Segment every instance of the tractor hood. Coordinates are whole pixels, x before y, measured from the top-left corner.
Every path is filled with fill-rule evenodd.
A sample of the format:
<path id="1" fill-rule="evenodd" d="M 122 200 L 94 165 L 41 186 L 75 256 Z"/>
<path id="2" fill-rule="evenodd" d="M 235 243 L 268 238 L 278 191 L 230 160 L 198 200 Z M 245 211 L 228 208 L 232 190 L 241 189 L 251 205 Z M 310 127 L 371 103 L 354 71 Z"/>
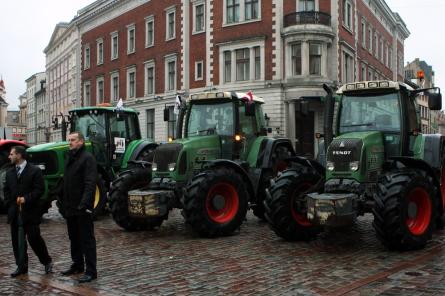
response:
<path id="1" fill-rule="evenodd" d="M 201 168 L 202 164 L 206 161 L 220 158 L 221 152 L 221 138 L 217 135 L 207 135 L 209 136 L 204 136 L 184 138 L 173 141 L 175 142 L 159 145 L 155 151 L 153 162 L 154 170 L 154 175 L 165 176 L 166 173 L 170 175 L 173 179 L 185 179 L 186 175 L 192 172 L 194 168 Z"/>
<path id="2" fill-rule="evenodd" d="M 354 132 L 342 134 L 334 139 L 329 146 L 327 154 L 327 179 L 338 178 L 347 178 L 354 179 L 359 182 L 371 182 L 376 179 L 381 168 L 384 158 L 383 133 L 376 131 L 370 131 L 368 132 Z"/>

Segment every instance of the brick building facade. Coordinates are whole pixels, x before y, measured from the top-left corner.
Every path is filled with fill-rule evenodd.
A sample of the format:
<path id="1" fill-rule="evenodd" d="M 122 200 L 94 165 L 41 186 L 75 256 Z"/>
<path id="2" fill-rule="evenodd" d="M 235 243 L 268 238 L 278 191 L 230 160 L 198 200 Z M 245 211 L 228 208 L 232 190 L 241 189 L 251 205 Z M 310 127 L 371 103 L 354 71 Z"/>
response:
<path id="1" fill-rule="evenodd" d="M 323 106 L 319 98 L 325 95 L 322 84 L 338 85 L 349 81 L 386 79 L 403 81 L 403 42 L 410 34 L 401 18 L 388 7 L 384 0 L 298 0 L 294 1 L 272 0 L 205 0 L 125 1 L 99 0 L 79 11 L 76 21 L 81 37 L 81 105 L 93 105 L 104 102 L 115 102 L 122 97 L 126 106 L 131 106 L 140 111 L 140 119 L 143 135 L 158 141 L 165 141 L 169 133 L 168 123 L 162 121 L 164 106 L 171 107 L 177 94 L 185 96 L 204 90 L 251 91 L 265 100 L 264 108 L 270 119 L 269 124 L 276 134 L 284 135 L 294 140 L 297 151 L 304 154 L 313 154 L 316 149 L 313 134 L 322 130 Z M 299 112 L 301 99 L 309 100 L 309 115 Z"/>

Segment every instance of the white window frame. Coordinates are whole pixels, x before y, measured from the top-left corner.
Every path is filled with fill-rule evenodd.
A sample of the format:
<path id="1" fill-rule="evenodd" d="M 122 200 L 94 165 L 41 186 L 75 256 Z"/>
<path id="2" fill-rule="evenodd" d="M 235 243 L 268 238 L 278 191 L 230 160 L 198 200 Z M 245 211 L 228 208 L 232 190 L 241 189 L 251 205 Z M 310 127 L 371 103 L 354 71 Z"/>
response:
<path id="1" fill-rule="evenodd" d="M 104 78 L 103 76 L 100 76 L 96 78 L 96 105 L 102 103 L 104 103 L 105 97 L 105 92 L 104 94 L 105 89 Z M 102 99 L 100 95 L 100 90 L 99 86 L 101 82 L 102 84 Z"/>
<path id="2" fill-rule="evenodd" d="M 192 6 L 193 4 L 193 27 L 192 34 L 196 34 L 205 32 L 206 30 L 206 8 L 205 1 L 203 0 L 194 0 Z M 196 30 L 197 20 L 197 7 L 202 5 L 203 7 L 203 25 L 201 29 L 200 30 Z"/>
<path id="3" fill-rule="evenodd" d="M 91 65 L 91 52 L 90 45 L 88 44 L 86 44 L 84 50 L 84 69 L 89 69 Z"/>
<path id="4" fill-rule="evenodd" d="M 350 31 L 352 31 L 353 27 L 353 8 L 352 4 L 350 0 L 343 0 L 343 26 L 346 28 Z M 347 11 L 349 8 L 349 16 L 347 12 Z"/>
<path id="5" fill-rule="evenodd" d="M 383 52 L 384 43 L 383 39 L 380 35 L 379 42 L 379 58 L 382 63 L 384 63 L 384 50 Z"/>
<path id="6" fill-rule="evenodd" d="M 196 61 L 195 64 L 195 81 L 199 81 L 203 80 L 204 74 L 204 63 L 201 59 L 200 61 Z M 198 68 L 201 67 L 201 76 L 198 76 Z"/>
<path id="7" fill-rule="evenodd" d="M 314 0 L 314 10 L 308 10 L 307 7 L 302 8 L 300 5 L 300 0 L 296 0 L 296 2 L 297 12 L 312 11 L 319 11 L 319 0 Z"/>
<path id="8" fill-rule="evenodd" d="M 91 104 L 91 81 L 89 80 L 85 81 L 84 80 L 83 87 L 83 99 L 84 107 L 92 105 Z M 87 91 L 88 88 L 88 93 Z"/>
<path id="9" fill-rule="evenodd" d="M 97 65 L 102 65 L 104 61 L 104 45 L 103 38 L 99 38 L 96 40 L 97 54 Z"/>
<path id="10" fill-rule="evenodd" d="M 131 99 L 136 98 L 136 67 L 134 66 L 127 68 L 126 78 L 126 95 L 127 99 Z M 130 96 L 131 92 L 130 91 L 130 76 L 133 72 L 134 76 L 134 91 L 133 96 Z"/>
<path id="11" fill-rule="evenodd" d="M 351 51 L 343 47 L 342 50 L 342 61 L 341 65 L 342 69 L 342 83 L 347 83 L 356 81 L 355 80 L 355 64 L 354 53 Z M 351 64 L 348 69 L 348 73 L 350 73 L 351 77 L 348 77 L 346 69 L 347 67 L 346 62 L 345 55 L 348 55 L 350 58 Z"/>
<path id="12" fill-rule="evenodd" d="M 231 22 L 227 22 L 227 0 L 223 0 L 223 27 L 226 26 L 230 26 L 237 25 L 242 23 L 246 23 L 253 22 L 261 21 L 262 15 L 261 7 L 262 1 L 263 0 L 258 0 L 258 18 L 245 20 L 245 0 L 240 0 L 239 6 L 240 5 L 239 15 L 239 19 L 236 21 Z"/>
<path id="13" fill-rule="evenodd" d="M 118 31 L 113 31 L 115 32 L 110 33 L 111 41 L 111 46 L 110 50 L 111 54 L 110 53 L 111 59 L 112 60 L 114 60 L 118 58 L 119 52 L 119 40 Z M 113 45 L 116 45 L 116 49 L 115 51 L 115 46 Z M 116 43 L 115 41 L 116 39 Z"/>
<path id="14" fill-rule="evenodd" d="M 146 117 L 145 123 L 146 130 L 146 134 L 148 139 L 155 140 L 155 122 L 156 112 L 155 108 L 145 109 Z M 153 120 L 151 123 L 152 138 L 149 137 L 148 132 L 148 114 L 149 112 L 153 114 Z"/>
<path id="15" fill-rule="evenodd" d="M 374 57 L 378 58 L 378 36 L 377 32 L 374 32 L 374 40 L 373 38 L 374 46 L 374 54 L 373 52 Z"/>
<path id="16" fill-rule="evenodd" d="M 369 45 L 368 49 L 371 54 L 373 53 L 373 36 L 372 31 L 373 31 L 371 27 L 368 24 L 368 39 Z"/>
<path id="17" fill-rule="evenodd" d="M 362 43 L 362 47 L 365 48 L 366 48 L 366 40 L 367 42 L 366 36 L 367 28 L 366 23 L 364 19 L 362 19 L 361 26 L 361 31 Z"/>
<path id="18" fill-rule="evenodd" d="M 361 79 L 359 80 L 366 81 L 367 79 L 366 73 L 367 74 L 366 64 L 362 62 L 361 65 Z"/>
<path id="19" fill-rule="evenodd" d="M 145 96 L 152 95 L 154 95 L 156 92 L 156 87 L 155 89 L 156 81 L 156 74 L 155 61 L 153 60 L 149 60 L 144 63 L 144 92 Z M 153 92 L 149 93 L 148 90 L 149 85 L 148 84 L 148 69 L 152 68 L 153 70 L 153 88 L 152 86 Z"/>
<path id="20" fill-rule="evenodd" d="M 248 82 L 260 81 L 265 79 L 265 42 L 261 40 L 262 41 L 240 42 L 236 44 L 224 45 L 220 46 L 219 51 L 219 55 L 220 65 L 219 69 L 220 77 L 222 77 L 221 82 L 223 84 L 240 84 Z M 236 78 L 236 49 L 244 49 L 246 48 L 250 48 L 249 63 L 249 74 L 250 72 L 249 80 L 237 81 Z M 224 71 L 225 66 L 224 53 L 227 51 L 231 52 L 231 77 L 230 81 L 224 81 L 225 74 Z M 255 79 L 255 55 L 254 48 L 256 47 L 260 47 L 260 71 L 261 71 L 259 79 Z"/>
<path id="21" fill-rule="evenodd" d="M 155 29 L 155 25 L 154 16 L 152 15 L 145 17 L 145 46 L 146 48 L 154 46 Z M 149 32 L 148 27 L 151 22 L 152 26 L 152 39 L 150 44 L 149 40 Z"/>
<path id="22" fill-rule="evenodd" d="M 117 102 L 119 99 L 119 72 L 117 71 L 113 72 L 112 72 L 110 76 L 110 101 L 113 102 Z M 114 79 L 117 78 L 117 90 L 116 97 L 114 97 L 115 92 L 114 91 Z"/>
<path id="23" fill-rule="evenodd" d="M 172 40 L 176 38 L 176 7 L 174 6 L 172 6 L 165 9 L 166 13 L 166 21 L 165 40 L 167 41 Z M 172 13 L 173 15 L 173 27 L 172 32 L 170 32 L 169 27 L 169 17 Z"/>
<path id="24" fill-rule="evenodd" d="M 171 54 L 164 57 L 164 71 L 165 75 L 164 80 L 164 91 L 167 93 L 175 92 L 177 89 L 178 66 L 177 59 L 177 55 L 175 54 Z M 170 62 L 174 62 L 175 64 L 175 70 L 174 85 L 172 89 L 169 89 L 169 75 L 168 66 Z"/>
<path id="25" fill-rule="evenodd" d="M 385 45 L 385 64 L 388 68 L 389 66 L 389 46 L 387 42 Z"/>
<path id="26" fill-rule="evenodd" d="M 136 39 L 135 24 L 131 24 L 127 26 L 127 54 L 131 54 L 135 52 L 136 48 Z M 131 48 L 131 40 L 130 35 L 132 31 L 133 33 L 133 42 L 132 47 L 134 48 Z"/>

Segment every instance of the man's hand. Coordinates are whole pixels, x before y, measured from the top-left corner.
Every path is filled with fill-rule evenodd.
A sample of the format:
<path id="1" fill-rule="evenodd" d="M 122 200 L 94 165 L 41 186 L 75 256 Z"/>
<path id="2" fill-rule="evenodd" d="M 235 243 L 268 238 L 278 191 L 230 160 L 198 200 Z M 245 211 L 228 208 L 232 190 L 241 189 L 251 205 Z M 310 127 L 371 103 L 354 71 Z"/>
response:
<path id="1" fill-rule="evenodd" d="M 18 204 L 16 205 L 24 204 L 25 202 L 25 198 L 23 197 L 17 197 L 16 203 Z"/>

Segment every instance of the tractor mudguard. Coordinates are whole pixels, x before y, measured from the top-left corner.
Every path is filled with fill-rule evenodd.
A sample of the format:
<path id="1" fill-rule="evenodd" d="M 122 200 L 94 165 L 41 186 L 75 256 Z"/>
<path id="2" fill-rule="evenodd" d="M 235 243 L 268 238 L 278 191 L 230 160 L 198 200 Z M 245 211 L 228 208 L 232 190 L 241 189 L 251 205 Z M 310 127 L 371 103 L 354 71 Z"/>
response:
<path id="1" fill-rule="evenodd" d="M 424 139 L 423 156 L 423 160 L 429 164 L 432 168 L 440 170 L 443 162 L 443 151 L 444 147 L 445 137 L 439 134 L 427 134 L 423 135 Z"/>
<path id="2" fill-rule="evenodd" d="M 203 169 L 210 168 L 211 168 L 219 166 L 229 167 L 233 169 L 238 173 L 240 174 L 247 187 L 248 192 L 250 196 L 249 200 L 252 200 L 255 196 L 255 192 L 254 187 L 248 173 L 246 171 L 242 166 L 240 163 L 235 162 L 231 160 L 221 159 L 218 159 L 214 160 L 208 161 L 204 164 Z"/>
<path id="3" fill-rule="evenodd" d="M 292 145 L 290 139 L 286 138 L 265 138 L 261 143 L 260 149 L 259 150 L 260 152 L 257 159 L 257 167 L 262 168 L 271 168 L 272 164 L 271 165 L 272 155 L 275 150 L 277 146 L 285 146 L 291 152 L 292 156 L 295 156 L 295 152 Z"/>
<path id="4" fill-rule="evenodd" d="M 123 158 L 122 162 L 121 169 L 126 169 L 128 165 L 129 162 L 132 161 L 136 160 L 138 156 L 144 149 L 154 147 L 152 148 L 157 148 L 158 144 L 147 140 L 143 140 L 139 139 L 141 140 L 135 140 L 129 143 L 128 147 Z"/>
<path id="5" fill-rule="evenodd" d="M 306 158 L 306 157 L 299 156 L 295 156 L 293 157 L 288 159 L 289 161 L 294 162 L 306 167 L 310 167 L 316 170 L 321 176 L 325 176 L 325 167 L 318 162 L 318 161 Z"/>

